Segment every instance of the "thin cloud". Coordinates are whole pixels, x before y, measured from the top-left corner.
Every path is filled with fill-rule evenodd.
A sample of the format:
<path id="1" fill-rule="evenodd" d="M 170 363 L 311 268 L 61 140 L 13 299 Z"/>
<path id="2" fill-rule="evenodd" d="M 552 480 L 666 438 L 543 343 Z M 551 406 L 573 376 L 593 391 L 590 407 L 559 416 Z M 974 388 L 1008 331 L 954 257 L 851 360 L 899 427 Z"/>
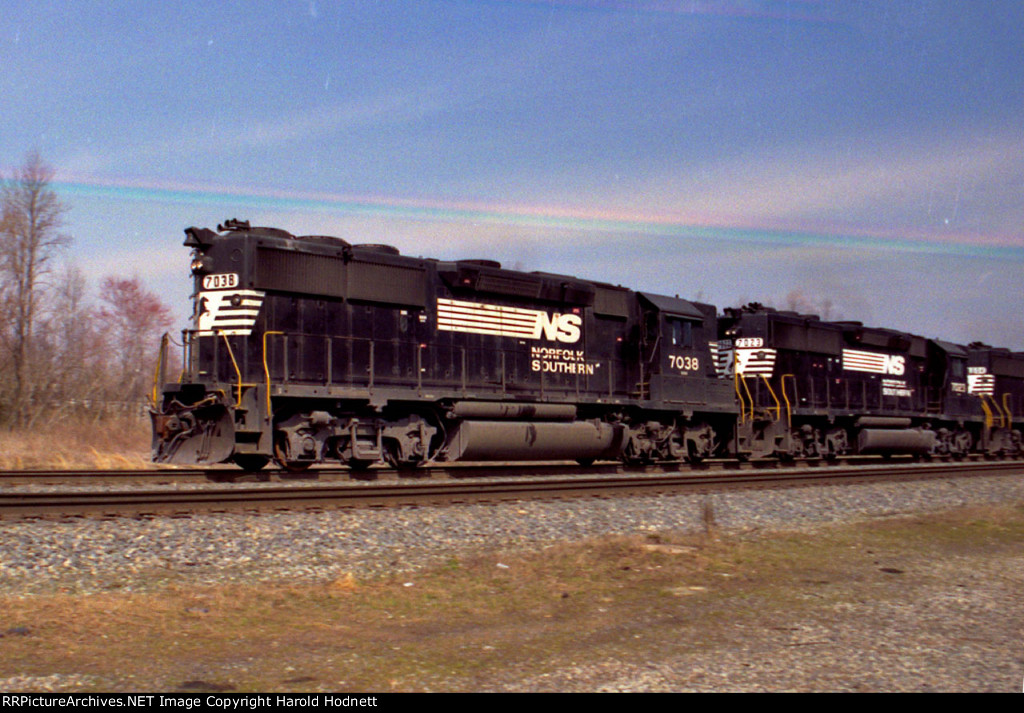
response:
<path id="1" fill-rule="evenodd" d="M 141 165 L 151 160 L 180 155 L 229 156 L 242 151 L 262 150 L 303 142 L 312 142 L 341 133 L 353 131 L 365 127 L 378 127 L 384 124 L 399 124 L 416 120 L 446 108 L 442 93 L 425 88 L 415 92 L 362 97 L 324 107 L 287 112 L 272 120 L 242 120 L 224 127 L 213 121 L 203 126 L 194 125 L 175 136 L 119 152 L 98 154 L 94 152 L 80 153 L 70 158 L 65 164 L 69 173 L 98 173 L 112 169 L 122 169 L 126 165 Z"/>
<path id="2" fill-rule="evenodd" d="M 1020 178 L 1024 171 L 1018 135 L 995 134 L 979 139 L 945 137 L 911 144 L 865 148 L 862 141 L 856 153 L 839 156 L 837 146 L 791 147 L 740 157 L 684 175 L 661 176 L 642 190 L 647 200 L 678 220 L 727 225 L 740 225 L 884 235 L 893 234 L 938 241 L 955 241 L 1024 247 L 1020 225 L 1024 216 L 1018 200 Z"/>

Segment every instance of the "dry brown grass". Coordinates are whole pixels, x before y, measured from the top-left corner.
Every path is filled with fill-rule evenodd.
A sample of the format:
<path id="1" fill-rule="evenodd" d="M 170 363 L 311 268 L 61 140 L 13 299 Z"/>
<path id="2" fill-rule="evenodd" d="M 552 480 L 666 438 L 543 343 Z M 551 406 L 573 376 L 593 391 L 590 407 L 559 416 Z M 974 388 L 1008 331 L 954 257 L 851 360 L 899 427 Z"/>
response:
<path id="1" fill-rule="evenodd" d="M 0 469 L 61 469 L 72 468 L 105 469 L 129 469 L 147 467 L 149 463 L 150 426 L 147 419 L 118 417 L 94 422 L 90 419 L 79 419 L 44 425 L 31 430 L 0 430 Z"/>

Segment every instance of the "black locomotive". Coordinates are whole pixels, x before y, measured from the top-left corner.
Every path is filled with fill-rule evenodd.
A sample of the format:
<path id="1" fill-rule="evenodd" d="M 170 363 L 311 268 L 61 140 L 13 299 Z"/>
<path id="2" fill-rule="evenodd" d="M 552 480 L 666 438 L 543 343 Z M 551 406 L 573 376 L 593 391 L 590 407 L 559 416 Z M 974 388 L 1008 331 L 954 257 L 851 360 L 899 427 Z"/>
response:
<path id="1" fill-rule="evenodd" d="M 323 462 L 343 463 L 358 471 L 381 459 L 397 467 L 456 460 L 621 459 L 629 463 L 702 459 L 714 456 L 828 457 L 848 453 L 1021 454 L 1020 422 L 1024 409 L 1024 355 L 979 345 L 965 347 L 896 332 L 751 306 L 718 316 L 714 306 L 556 274 L 505 270 L 490 260 L 443 261 L 405 256 L 386 245 L 354 245 L 333 236 L 300 236 L 235 220 L 213 229 L 187 228 L 195 284 L 193 322 L 184 333 L 185 361 L 179 381 L 157 376 L 153 414 L 153 460 L 172 463 L 234 463 L 251 470 L 274 460 L 295 471 Z"/>
<path id="2" fill-rule="evenodd" d="M 975 343 L 967 347 L 891 330 L 866 327 L 858 322 L 825 322 L 815 317 L 750 305 L 741 309 L 728 309 L 719 322 L 723 338 L 719 348 L 727 357 L 726 373 L 735 381 L 738 408 L 736 451 L 756 456 L 809 457 L 832 456 L 848 453 L 884 455 L 898 453 L 962 456 L 978 451 L 994 455 L 1018 455 L 1022 452 L 1020 426 L 1024 418 L 1024 355 Z"/>

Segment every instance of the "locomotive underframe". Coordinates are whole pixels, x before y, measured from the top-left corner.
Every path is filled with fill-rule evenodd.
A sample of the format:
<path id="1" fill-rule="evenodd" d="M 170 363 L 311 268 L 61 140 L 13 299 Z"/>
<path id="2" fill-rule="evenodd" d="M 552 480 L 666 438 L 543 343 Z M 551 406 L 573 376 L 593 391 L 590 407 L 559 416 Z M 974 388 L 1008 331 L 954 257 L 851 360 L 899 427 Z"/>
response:
<path id="1" fill-rule="evenodd" d="M 332 393 L 313 387 L 272 388 L 268 413 L 265 386 L 246 387 L 236 404 L 229 384 L 208 391 L 200 384 L 186 384 L 167 391 L 162 408 L 154 414 L 154 450 L 157 461 L 191 463 L 234 462 L 247 469 L 257 469 L 271 460 L 298 471 L 317 463 L 340 463 L 360 471 L 381 460 L 401 469 L 423 464 L 461 460 L 620 460 L 635 464 L 701 460 L 714 456 L 737 455 L 750 458 L 832 458 L 851 453 L 888 455 L 900 453 L 960 457 L 976 451 L 996 456 L 1022 453 L 1020 429 L 950 419 L 795 413 L 786 421 L 760 409 L 741 423 L 731 415 L 697 412 L 690 414 L 618 404 L 561 404 L 444 399 L 432 401 L 410 400 L 407 394 L 389 400 L 380 394 Z"/>
<path id="2" fill-rule="evenodd" d="M 341 463 L 359 471 L 380 460 L 399 468 L 460 460 L 576 460 L 584 463 L 617 458 L 635 464 L 683 460 L 698 461 L 721 453 L 731 439 L 732 424 L 730 415 L 645 409 L 638 405 L 589 403 L 572 404 L 442 399 L 430 401 L 413 399 L 397 388 L 386 393 L 292 385 L 288 387 L 271 386 L 269 400 L 265 386 L 183 384 L 167 385 L 161 407 L 154 411 L 154 458 L 159 462 L 215 463 L 232 460 L 244 468 L 257 469 L 273 459 L 289 469 L 302 470 L 316 463 Z"/>

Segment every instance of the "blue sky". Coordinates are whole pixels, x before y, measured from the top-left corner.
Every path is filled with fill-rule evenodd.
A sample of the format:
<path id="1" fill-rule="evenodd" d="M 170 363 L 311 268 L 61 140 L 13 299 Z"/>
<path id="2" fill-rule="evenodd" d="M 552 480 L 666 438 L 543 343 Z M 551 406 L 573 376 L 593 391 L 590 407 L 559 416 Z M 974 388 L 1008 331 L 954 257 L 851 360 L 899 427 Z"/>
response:
<path id="1" fill-rule="evenodd" d="M 831 315 L 962 342 L 979 340 L 1024 350 L 1024 3 L 1016 0 L 957 2 L 765 0 L 609 0 L 317 2 L 6 1 L 0 11 L 0 171 L 7 175 L 34 148 L 58 170 L 55 186 L 69 207 L 66 230 L 76 240 L 68 256 L 97 283 L 104 274 L 139 275 L 185 318 L 190 287 L 182 228 L 238 217 L 299 232 L 335 234 L 355 242 L 388 242 L 409 253 L 442 258 L 487 257 L 524 269 L 560 272 L 727 305 L 749 300 L 829 310 Z"/>

